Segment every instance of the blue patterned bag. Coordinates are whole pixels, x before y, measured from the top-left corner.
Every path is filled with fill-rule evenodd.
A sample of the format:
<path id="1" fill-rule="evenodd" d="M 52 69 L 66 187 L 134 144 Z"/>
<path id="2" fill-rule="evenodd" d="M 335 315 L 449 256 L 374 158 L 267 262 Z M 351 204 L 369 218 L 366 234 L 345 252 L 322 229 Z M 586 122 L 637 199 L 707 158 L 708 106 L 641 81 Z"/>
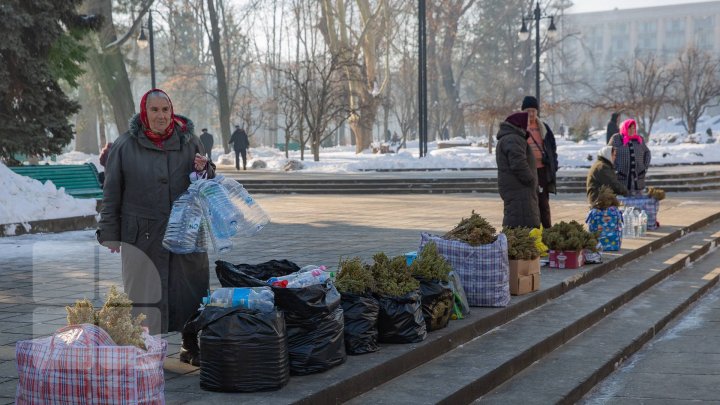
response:
<path id="1" fill-rule="evenodd" d="M 490 244 L 473 246 L 461 241 L 444 239 L 438 236 L 422 233 L 420 246 L 417 251 L 422 251 L 424 245 L 432 241 L 437 245 L 438 251 L 449 263 L 455 273 L 459 276 L 464 288 L 469 306 L 504 307 L 510 302 L 508 245 L 506 236 L 502 233 L 498 234 L 497 240 Z"/>
<path id="2" fill-rule="evenodd" d="M 620 251 L 622 240 L 623 219 L 621 213 L 617 207 L 613 206 L 602 210 L 594 208 L 588 213 L 586 220 L 590 232 L 600 232 L 598 240 L 602 246 L 604 251 Z"/>

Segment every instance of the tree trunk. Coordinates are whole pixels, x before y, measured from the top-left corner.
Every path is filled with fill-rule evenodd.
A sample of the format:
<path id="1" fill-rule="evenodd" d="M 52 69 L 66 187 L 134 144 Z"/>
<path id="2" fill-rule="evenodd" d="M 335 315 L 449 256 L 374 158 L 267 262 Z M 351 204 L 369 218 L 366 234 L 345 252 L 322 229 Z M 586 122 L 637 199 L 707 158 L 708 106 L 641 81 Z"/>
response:
<path id="1" fill-rule="evenodd" d="M 112 0 L 85 0 L 79 8 L 81 13 L 90 14 L 102 14 L 106 20 L 98 34 L 99 38 L 100 50 L 95 46 L 91 46 L 87 56 L 92 75 L 96 78 L 111 105 L 116 126 L 119 134 L 127 131 L 130 118 L 135 114 L 135 107 L 125 64 L 122 55 L 117 48 L 112 51 L 104 52 L 101 48 L 117 39 L 116 33 L 112 17 Z"/>
<path id="2" fill-rule="evenodd" d="M 97 136 L 98 116 L 98 108 L 99 100 L 95 99 L 94 93 L 90 87 L 96 84 L 91 80 L 87 80 L 78 87 L 78 101 L 82 107 L 77 116 L 76 122 L 75 151 L 91 154 L 96 154 L 99 152 Z M 86 74 L 85 77 L 90 76 Z"/>
<path id="3" fill-rule="evenodd" d="M 214 0 L 207 0 L 209 20 L 211 24 L 212 36 L 210 39 L 210 46 L 215 66 L 218 95 L 219 112 L 219 116 L 221 128 L 221 135 L 224 152 L 229 154 L 230 120 L 230 110 L 227 81 L 222 55 L 218 15 L 215 8 Z"/>

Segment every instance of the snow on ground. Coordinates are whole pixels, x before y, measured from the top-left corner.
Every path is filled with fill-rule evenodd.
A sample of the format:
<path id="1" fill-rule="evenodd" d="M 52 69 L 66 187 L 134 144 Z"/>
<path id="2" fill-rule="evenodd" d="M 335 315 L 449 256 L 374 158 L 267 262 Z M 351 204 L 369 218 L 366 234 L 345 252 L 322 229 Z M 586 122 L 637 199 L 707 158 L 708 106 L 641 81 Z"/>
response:
<path id="1" fill-rule="evenodd" d="M 356 155 L 353 146 L 340 146 L 321 149 L 319 162 L 314 162 L 310 150 L 305 151 L 302 173 L 343 173 L 382 169 L 427 169 L 496 168 L 495 155 L 487 150 L 487 137 L 482 137 L 456 138 L 443 143 L 462 143 L 471 142 L 473 146 L 460 146 L 442 149 L 434 142 L 428 143 L 428 155 L 420 160 L 417 141 L 408 142 L 407 147 L 394 154 L 373 154 L 369 150 Z M 75 199 L 56 189 L 52 183 L 44 184 L 15 174 L 4 166 L 0 165 L 0 188 L 10 192 L 0 193 L 0 223 L 23 222 L 34 220 L 94 214 L 95 210 L 95 200 Z M 680 119 L 670 118 L 658 121 L 654 126 L 649 144 L 652 154 L 652 164 L 657 165 L 692 163 L 720 163 L 720 116 L 702 118 L 697 126 L 699 133 L 687 135 Z M 593 131 L 588 140 L 579 142 L 557 137 L 559 161 L 562 168 L 589 167 L 605 140 L 605 130 Z M 282 171 L 288 160 L 283 152 L 267 147 L 250 148 L 248 167 L 256 160 L 263 160 L 267 166 L 266 171 Z M 102 172 L 97 155 L 74 152 L 70 152 L 57 157 L 56 161 L 42 161 L 48 164 L 79 164 L 91 162 Z M 212 150 L 213 160 L 220 165 L 234 165 L 234 153 L 224 154 L 221 146 Z M 289 159 L 300 160 L 300 151 L 289 152 Z M 715 136 L 709 137 L 705 132 L 707 128 L 711 128 Z"/>
<path id="2" fill-rule="evenodd" d="M 92 199 L 77 199 L 65 193 L 63 188 L 57 189 L 52 182 L 48 181 L 44 184 L 39 181 L 14 173 L 4 165 L 0 163 L 0 190 L 4 190 L 0 195 L 0 224 L 19 223 L 25 223 L 36 220 L 61 218 L 96 214 L 96 201 Z M 10 234 L 12 229 L 7 227 L 6 232 Z"/>

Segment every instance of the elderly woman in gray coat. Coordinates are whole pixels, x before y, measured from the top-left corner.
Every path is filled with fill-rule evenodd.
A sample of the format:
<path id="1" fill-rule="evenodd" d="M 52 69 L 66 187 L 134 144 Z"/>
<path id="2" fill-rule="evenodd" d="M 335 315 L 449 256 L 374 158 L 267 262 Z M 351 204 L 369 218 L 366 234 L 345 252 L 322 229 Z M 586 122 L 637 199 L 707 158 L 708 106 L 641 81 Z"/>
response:
<path id="1" fill-rule="evenodd" d="M 133 313 L 144 313 L 147 317 L 145 324 L 153 334 L 182 330 L 185 322 L 197 309 L 209 286 L 209 265 L 207 253 L 173 254 L 161 246 L 174 199 L 187 189 L 190 183 L 189 175 L 194 171 L 206 170 L 210 178 L 214 176 L 214 165 L 205 158 L 202 144 L 193 133 L 193 123 L 187 118 L 174 114 L 171 100 L 163 90 L 153 89 L 144 95 L 140 104 L 141 112 L 130 120 L 130 129 L 115 141 L 107 159 L 103 201 L 97 235 L 98 241 L 113 252 L 121 251 L 122 275 L 125 291 L 134 303 Z"/>
<path id="2" fill-rule="evenodd" d="M 501 123 L 497 135 L 496 158 L 498 169 L 498 184 L 499 192 L 504 204 L 503 226 L 539 228 L 541 224 L 538 201 L 538 183 L 535 158 L 527 141 L 529 135 L 527 131 L 528 115 L 525 111 L 508 116 L 505 121 Z"/>

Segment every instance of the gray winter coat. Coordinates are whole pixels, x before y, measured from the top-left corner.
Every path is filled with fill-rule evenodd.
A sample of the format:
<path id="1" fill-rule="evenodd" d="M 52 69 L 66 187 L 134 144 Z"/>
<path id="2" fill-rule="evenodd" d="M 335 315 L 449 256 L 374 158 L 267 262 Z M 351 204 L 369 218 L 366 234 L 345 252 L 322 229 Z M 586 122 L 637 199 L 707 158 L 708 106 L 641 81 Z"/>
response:
<path id="1" fill-rule="evenodd" d="M 618 180 L 626 186 L 631 194 L 637 191 L 642 191 L 645 187 L 645 179 L 651 160 L 651 152 L 645 143 L 640 143 L 634 140 L 630 141 L 627 145 L 623 145 L 623 135 L 619 133 L 612 136 L 608 144 L 617 150 L 617 155 L 614 166 L 616 171 Z"/>
<path id="2" fill-rule="evenodd" d="M 540 224 L 540 218 L 538 200 L 538 183 L 535 159 L 527 140 L 526 131 L 507 122 L 502 122 L 497 135 L 496 158 L 498 169 L 498 184 L 499 192 L 504 204 L 503 226 L 539 228 Z"/>
<path id="3" fill-rule="evenodd" d="M 115 141 L 109 155 L 105 170 L 106 175 L 100 220 L 98 226 L 97 237 L 100 244 L 111 245 L 117 241 L 121 241 L 122 273 L 125 291 L 134 303 L 134 313 L 144 313 L 147 317 L 145 324 L 153 334 L 182 330 L 184 323 L 197 309 L 209 286 L 209 263 L 207 253 L 177 255 L 171 253 L 161 246 L 173 202 L 190 185 L 189 174 L 194 171 L 194 157 L 196 153 L 204 155 L 204 149 L 200 141 L 193 133 L 193 124 L 190 120 L 184 132 L 176 125 L 175 133 L 163 143 L 162 149 L 154 145 L 143 132 L 139 114 L 130 120 L 130 129 Z M 214 167 L 210 162 L 208 166 L 208 175 L 214 178 Z"/>

